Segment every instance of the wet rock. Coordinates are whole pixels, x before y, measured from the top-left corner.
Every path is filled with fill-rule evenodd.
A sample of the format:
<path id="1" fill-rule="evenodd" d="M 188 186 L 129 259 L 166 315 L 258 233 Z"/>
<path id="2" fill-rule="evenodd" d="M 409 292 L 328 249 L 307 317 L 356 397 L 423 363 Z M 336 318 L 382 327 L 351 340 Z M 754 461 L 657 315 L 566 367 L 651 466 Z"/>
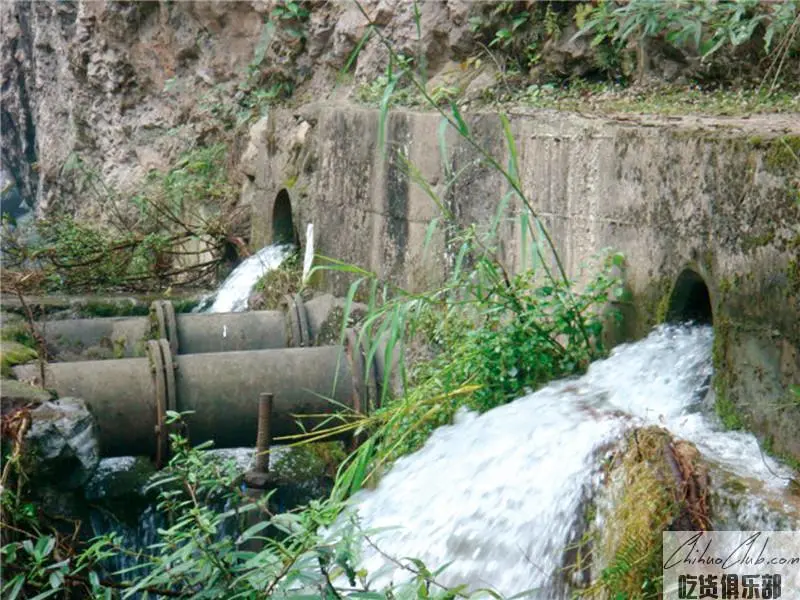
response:
<path id="1" fill-rule="evenodd" d="M 85 487 L 85 496 L 87 500 L 95 501 L 104 499 L 109 500 L 116 500 L 134 497 L 140 498 L 146 496 L 146 487 L 150 478 L 155 472 L 155 468 L 151 460 L 145 457 L 115 457 L 101 460 Z"/>
<path id="2" fill-rule="evenodd" d="M 632 430 L 621 445 L 607 457 L 604 472 L 604 485 L 594 501 L 594 521 L 578 544 L 590 549 L 591 567 L 586 567 L 584 559 L 573 560 L 573 582 L 589 588 L 591 597 L 609 597 L 612 591 L 628 597 L 637 597 L 652 584 L 662 572 L 661 557 L 662 532 L 673 530 L 709 530 L 711 523 L 708 468 L 696 447 L 688 442 L 674 439 L 667 430 L 657 427 L 646 427 Z"/>
<path id="3" fill-rule="evenodd" d="M 711 496 L 713 511 L 713 530 L 759 530 L 772 531 L 800 529 L 800 496 L 792 494 L 790 486 L 776 474 L 774 485 L 769 486 L 760 480 L 738 476 L 713 463 L 710 467 L 711 479 L 714 484 L 711 489 Z"/>
<path id="4" fill-rule="evenodd" d="M 63 398 L 56 401 L 43 402 L 40 406 L 31 411 L 32 425 L 26 437 L 26 450 L 32 464 L 30 474 L 33 488 L 38 481 L 60 489 L 75 489 L 85 484 L 93 473 L 99 462 L 99 447 L 95 433 L 95 420 L 82 400 L 74 398 Z"/>

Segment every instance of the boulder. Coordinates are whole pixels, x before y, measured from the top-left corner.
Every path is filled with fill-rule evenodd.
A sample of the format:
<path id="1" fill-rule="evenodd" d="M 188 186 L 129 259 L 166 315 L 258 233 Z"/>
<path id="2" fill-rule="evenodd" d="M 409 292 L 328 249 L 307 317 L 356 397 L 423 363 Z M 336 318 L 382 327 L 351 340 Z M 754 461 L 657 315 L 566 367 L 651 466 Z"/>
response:
<path id="1" fill-rule="evenodd" d="M 47 401 L 31 411 L 31 427 L 26 437 L 26 452 L 31 463 L 29 473 L 32 485 L 36 487 L 37 481 L 64 490 L 75 489 L 84 485 L 92 475 L 100 460 L 99 447 L 95 432 L 95 420 L 82 400 L 74 398 L 63 398 L 56 401 Z"/>
<path id="2" fill-rule="evenodd" d="M 584 595 L 599 598 L 648 596 L 657 592 L 655 584 L 662 572 L 662 531 L 707 530 L 711 527 L 708 468 L 696 447 L 688 442 L 674 439 L 668 431 L 659 427 L 651 426 L 631 430 L 621 445 L 611 452 L 604 465 L 603 484 L 585 514 L 592 515 L 569 556 L 567 572 L 572 571 L 572 584 L 587 588 Z"/>

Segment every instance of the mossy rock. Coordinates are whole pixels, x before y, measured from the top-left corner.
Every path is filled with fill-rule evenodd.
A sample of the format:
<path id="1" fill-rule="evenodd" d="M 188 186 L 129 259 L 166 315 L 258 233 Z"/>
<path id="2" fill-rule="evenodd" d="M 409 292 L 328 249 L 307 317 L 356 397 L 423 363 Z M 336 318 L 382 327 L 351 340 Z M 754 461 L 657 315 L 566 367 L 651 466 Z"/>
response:
<path id="1" fill-rule="evenodd" d="M 320 442 L 281 449 L 271 463 L 270 470 L 278 480 L 285 482 L 301 482 L 324 476 L 335 476 L 336 470 L 347 455 L 341 442 Z"/>
<path id="2" fill-rule="evenodd" d="M 597 503 L 599 518 L 592 533 L 593 583 L 584 593 L 590 597 L 627 598 L 659 598 L 662 567 L 662 532 L 670 530 L 707 530 L 710 525 L 708 493 L 708 473 L 696 448 L 691 443 L 674 440 L 668 431 L 656 426 L 632 430 L 623 447 L 609 462 L 607 468 L 607 486 Z"/>
<path id="3" fill-rule="evenodd" d="M 3 340 L 0 344 L 0 371 L 3 377 L 11 377 L 11 367 L 32 361 L 38 359 L 38 353 L 33 349 L 19 342 Z"/>

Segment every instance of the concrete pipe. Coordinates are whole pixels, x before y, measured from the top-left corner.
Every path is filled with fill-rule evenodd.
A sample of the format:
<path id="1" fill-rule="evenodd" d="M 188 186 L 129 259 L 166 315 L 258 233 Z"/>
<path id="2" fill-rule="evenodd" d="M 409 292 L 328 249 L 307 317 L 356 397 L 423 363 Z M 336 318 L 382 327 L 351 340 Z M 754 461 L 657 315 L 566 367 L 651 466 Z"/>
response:
<path id="1" fill-rule="evenodd" d="M 340 404 L 362 412 L 378 400 L 368 397 L 370 386 L 361 385 L 365 379 L 360 352 L 339 346 L 182 355 L 173 358 L 166 341 L 149 341 L 148 357 L 103 361 L 51 363 L 46 366 L 45 385 L 62 396 L 80 397 L 86 401 L 97 420 L 102 456 L 150 455 L 160 464 L 165 461 L 167 432 L 165 414 L 167 410 L 194 411 L 186 420 L 191 441 L 195 444 L 212 439 L 219 448 L 253 445 L 256 441 L 259 393 L 266 392 L 275 394 L 271 430 L 273 438 L 299 433 L 297 414 L 331 414 L 340 410 Z M 14 374 L 20 379 L 35 381 L 38 377 L 38 364 L 14 367 Z M 319 420 L 305 423 L 307 430 Z"/>
<path id="2" fill-rule="evenodd" d="M 307 328 L 293 332 L 299 315 L 305 315 L 305 308 L 301 298 L 297 297 L 285 300 L 287 318 L 282 311 L 260 311 L 233 313 L 175 314 L 170 302 L 158 301 L 153 303 L 151 317 L 105 318 L 42 322 L 37 325 L 51 350 L 63 360 L 70 361 L 91 359 L 144 357 L 147 339 L 167 339 L 174 354 L 191 354 L 268 349 L 307 345 L 310 337 Z"/>

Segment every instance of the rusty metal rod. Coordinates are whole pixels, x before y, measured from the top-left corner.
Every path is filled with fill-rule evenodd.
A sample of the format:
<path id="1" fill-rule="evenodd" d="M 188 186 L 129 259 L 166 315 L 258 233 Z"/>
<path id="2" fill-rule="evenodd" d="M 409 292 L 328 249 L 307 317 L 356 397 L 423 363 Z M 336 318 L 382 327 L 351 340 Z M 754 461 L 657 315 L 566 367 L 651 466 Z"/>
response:
<path id="1" fill-rule="evenodd" d="M 259 395 L 258 418 L 258 425 L 256 447 L 256 454 L 254 467 L 254 471 L 261 473 L 269 473 L 269 450 L 271 443 L 271 416 L 274 397 L 273 393 L 262 393 Z"/>

